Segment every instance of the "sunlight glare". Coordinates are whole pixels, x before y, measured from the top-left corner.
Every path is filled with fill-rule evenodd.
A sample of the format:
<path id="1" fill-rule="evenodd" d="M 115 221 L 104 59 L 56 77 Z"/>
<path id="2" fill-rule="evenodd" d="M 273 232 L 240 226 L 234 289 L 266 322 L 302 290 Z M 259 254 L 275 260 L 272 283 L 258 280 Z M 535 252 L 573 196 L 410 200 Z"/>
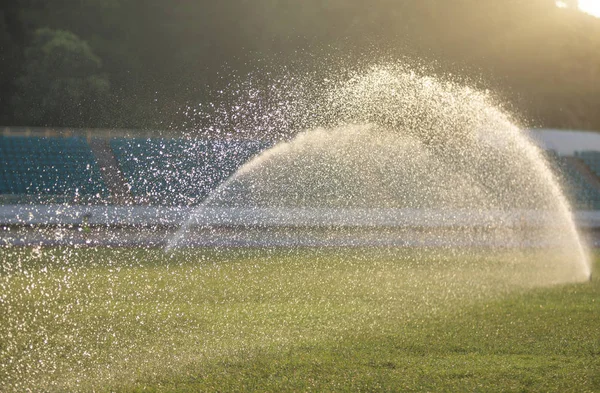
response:
<path id="1" fill-rule="evenodd" d="M 600 0 L 579 0 L 578 2 L 578 6 L 580 10 L 589 14 L 600 18 Z"/>

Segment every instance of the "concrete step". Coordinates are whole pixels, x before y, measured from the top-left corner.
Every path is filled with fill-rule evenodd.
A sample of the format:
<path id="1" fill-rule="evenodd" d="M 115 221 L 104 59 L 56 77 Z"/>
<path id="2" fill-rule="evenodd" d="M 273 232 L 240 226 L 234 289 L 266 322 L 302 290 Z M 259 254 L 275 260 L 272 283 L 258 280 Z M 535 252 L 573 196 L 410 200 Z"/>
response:
<path id="1" fill-rule="evenodd" d="M 600 178 L 587 166 L 583 160 L 578 157 L 564 157 L 565 162 L 566 162 L 578 171 L 585 179 L 588 183 L 592 186 L 600 193 Z"/>
<path id="2" fill-rule="evenodd" d="M 89 144 L 99 166 L 103 179 L 111 194 L 111 203 L 129 205 L 134 202 L 130 189 L 125 178 L 121 172 L 117 161 L 110 147 L 109 140 L 97 138 L 90 138 Z"/>

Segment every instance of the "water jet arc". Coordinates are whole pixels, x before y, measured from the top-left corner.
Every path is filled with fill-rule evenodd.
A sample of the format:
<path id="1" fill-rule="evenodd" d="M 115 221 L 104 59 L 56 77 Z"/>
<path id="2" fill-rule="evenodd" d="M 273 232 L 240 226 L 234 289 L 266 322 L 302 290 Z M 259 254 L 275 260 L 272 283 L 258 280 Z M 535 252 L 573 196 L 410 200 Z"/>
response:
<path id="1" fill-rule="evenodd" d="M 383 64 L 361 70 L 322 93 L 313 107 L 318 112 L 304 113 L 308 117 L 317 119 L 326 126 L 311 128 L 288 142 L 280 143 L 251 160 L 212 193 L 171 241 L 169 247 L 175 247 L 191 233 L 190 228 L 210 208 L 249 209 L 323 209 L 322 219 L 334 219 L 336 210 L 383 209 L 421 212 L 424 221 L 433 210 L 466 216 L 465 220 L 475 222 L 483 217 L 487 219 L 496 239 L 507 245 L 544 245 L 561 261 L 547 267 L 548 282 L 585 281 L 591 274 L 587 249 L 580 238 L 572 218 L 570 207 L 542 152 L 513 120 L 489 95 L 453 82 L 420 75 L 401 64 Z M 472 224 L 452 233 L 458 244 L 468 244 L 478 236 Z M 506 226 L 494 216 L 498 213 L 515 218 Z M 527 215 L 534 215 L 541 224 L 533 228 Z M 284 236 L 294 236 L 292 229 Z M 443 232 L 443 226 L 435 229 Z"/>

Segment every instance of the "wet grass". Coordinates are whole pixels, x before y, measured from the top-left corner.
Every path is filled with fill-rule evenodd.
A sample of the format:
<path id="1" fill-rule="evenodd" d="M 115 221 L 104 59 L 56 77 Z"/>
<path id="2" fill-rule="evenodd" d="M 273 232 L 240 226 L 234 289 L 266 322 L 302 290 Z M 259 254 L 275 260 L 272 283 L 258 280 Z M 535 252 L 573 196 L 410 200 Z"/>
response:
<path id="1" fill-rule="evenodd" d="M 545 277 L 543 255 L 504 253 L 466 255 L 454 251 L 360 250 L 233 250 L 193 250 L 166 255 L 159 250 L 131 249 L 2 249 L 0 273 L 0 391 L 119 391 L 124 392 L 183 391 L 600 391 L 600 283 L 549 285 L 556 277 Z"/>

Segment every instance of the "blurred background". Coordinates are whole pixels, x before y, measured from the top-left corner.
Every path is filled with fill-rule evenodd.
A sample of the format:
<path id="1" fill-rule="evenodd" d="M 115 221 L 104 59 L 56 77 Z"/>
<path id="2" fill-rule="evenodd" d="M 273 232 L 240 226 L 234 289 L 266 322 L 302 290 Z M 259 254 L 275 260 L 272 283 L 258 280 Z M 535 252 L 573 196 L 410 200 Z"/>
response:
<path id="1" fill-rule="evenodd" d="M 193 208 L 251 158 L 272 146 L 291 124 L 268 118 L 250 135 L 231 131 L 236 103 L 257 86 L 262 95 L 247 105 L 244 121 L 262 114 L 262 99 L 282 92 L 291 96 L 274 97 L 274 114 L 285 112 L 296 83 L 289 75 L 307 75 L 314 80 L 347 71 L 349 65 L 375 61 L 412 62 L 417 69 L 490 92 L 503 106 L 547 151 L 547 156 L 578 215 L 579 226 L 600 229 L 600 134 L 591 131 L 600 130 L 600 0 L 233 0 L 16 0 L 0 2 L 0 222 L 3 240 L 10 244 L 90 242 L 89 232 L 79 232 L 82 227 L 96 227 L 101 239 L 104 227 L 134 228 L 145 226 L 177 228 Z M 68 238 L 53 231 L 66 226 L 75 230 Z M 224 112 L 203 117 L 198 107 Z M 259 86 L 277 81 L 272 89 Z"/>
<path id="2" fill-rule="evenodd" d="M 273 69 L 310 67 L 310 58 L 362 57 L 413 58 L 431 65 L 433 71 L 467 77 L 480 87 L 493 91 L 510 105 L 510 109 L 534 127 L 599 130 L 600 125 L 600 6 L 597 0 L 374 0 L 221 0 L 217 1 L 111 0 L 10 0 L 0 4 L 0 126 L 19 126 L 158 129 L 178 129 L 202 126 L 191 122 L 182 111 L 186 106 L 208 101 L 212 93 L 227 84 L 229 75 L 242 75 L 256 68 L 260 61 L 278 65 Z"/>

